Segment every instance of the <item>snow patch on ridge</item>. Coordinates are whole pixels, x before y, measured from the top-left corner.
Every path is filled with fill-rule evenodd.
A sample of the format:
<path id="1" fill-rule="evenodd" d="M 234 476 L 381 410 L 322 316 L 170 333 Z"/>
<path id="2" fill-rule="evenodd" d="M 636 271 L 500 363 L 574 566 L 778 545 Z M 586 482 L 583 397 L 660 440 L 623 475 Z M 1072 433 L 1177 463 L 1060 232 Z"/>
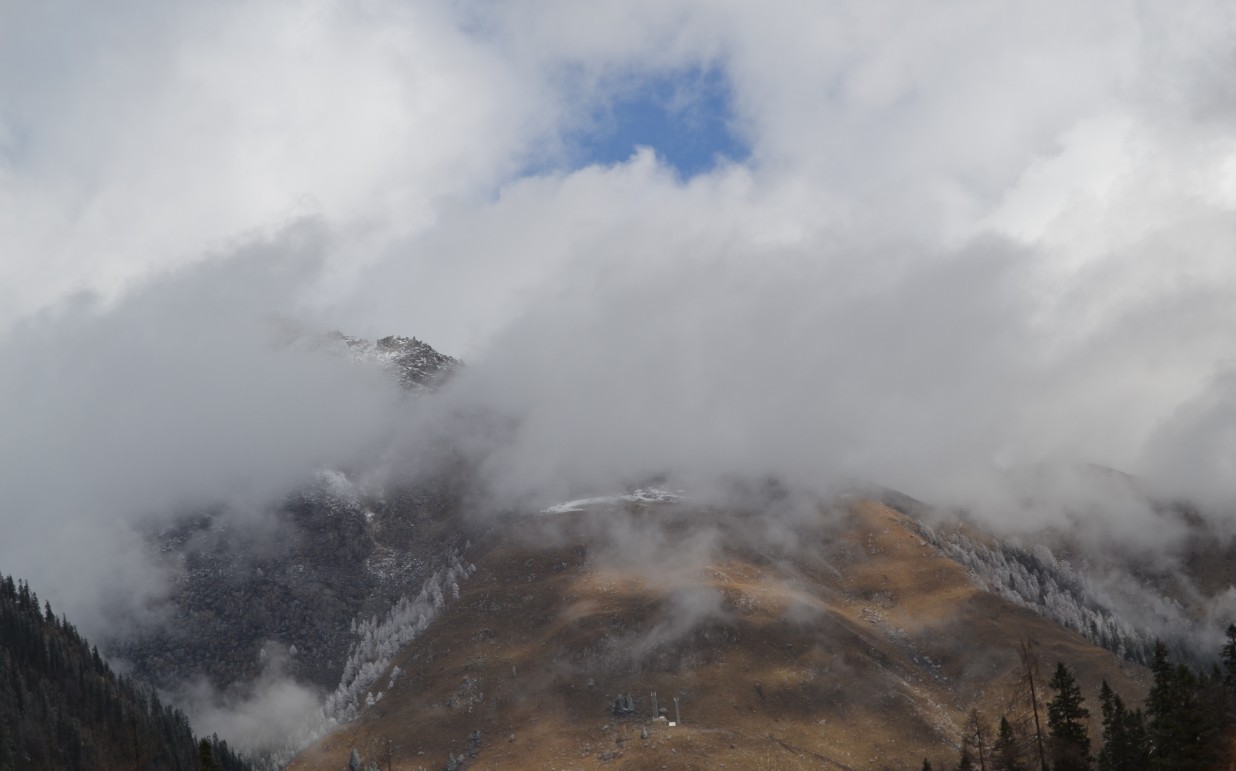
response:
<path id="1" fill-rule="evenodd" d="M 657 488 L 640 488 L 627 495 L 594 497 L 574 500 L 554 505 L 542 510 L 540 514 L 560 514 L 580 512 L 591 506 L 606 505 L 612 505 L 620 503 L 639 503 L 643 504 L 658 503 L 673 503 L 683 500 L 683 495 Z"/>

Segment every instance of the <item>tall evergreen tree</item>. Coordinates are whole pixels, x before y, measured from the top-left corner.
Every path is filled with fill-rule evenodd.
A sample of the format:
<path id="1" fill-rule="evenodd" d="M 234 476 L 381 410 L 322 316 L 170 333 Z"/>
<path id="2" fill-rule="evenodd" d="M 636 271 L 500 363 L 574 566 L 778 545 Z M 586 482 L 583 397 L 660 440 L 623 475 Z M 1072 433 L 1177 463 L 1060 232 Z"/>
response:
<path id="1" fill-rule="evenodd" d="M 1153 767 L 1166 770 L 1178 759 L 1179 751 L 1177 744 L 1175 720 L 1177 713 L 1178 696 L 1174 669 L 1169 661 L 1166 646 L 1160 641 L 1156 641 L 1152 655 L 1151 668 L 1154 680 L 1146 701 L 1146 710 L 1149 721 L 1149 730 L 1153 751 Z"/>
<path id="2" fill-rule="evenodd" d="M 1087 771 L 1090 767 L 1090 740 L 1087 727 L 1090 712 L 1084 706 L 1084 699 L 1072 673 L 1063 662 L 1059 662 L 1049 685 L 1056 694 L 1047 707 L 1050 740 L 1049 745 L 1053 771 Z"/>
<path id="3" fill-rule="evenodd" d="M 1124 708 L 1119 696 L 1114 693 L 1105 679 L 1101 682 L 1100 698 L 1101 712 L 1103 724 L 1103 745 L 1098 755 L 1098 771 L 1122 771 L 1125 767 L 1121 762 L 1126 750 L 1126 732 Z"/>
<path id="4" fill-rule="evenodd" d="M 1147 698 L 1146 708 L 1151 749 L 1151 767 L 1165 771 L 1203 771 L 1215 763 L 1218 756 L 1218 714 L 1207 692 L 1206 684 L 1184 665 L 1173 666 L 1168 658 L 1166 648 L 1160 641 L 1154 647 L 1151 669 L 1154 676 L 1154 683 Z"/>
<path id="5" fill-rule="evenodd" d="M 1225 682 L 1232 686 L 1236 686 L 1236 624 L 1229 624 L 1226 630 L 1226 641 L 1221 652 Z"/>
<path id="6" fill-rule="evenodd" d="M 1144 769 L 1152 767 L 1152 744 L 1144 713 L 1140 708 L 1128 712 L 1126 718 L 1126 734 L 1130 768 Z"/>
<path id="7" fill-rule="evenodd" d="M 959 764 L 956 771 L 975 771 L 975 766 L 973 757 L 968 746 L 963 745 L 960 755 Z"/>
<path id="8" fill-rule="evenodd" d="M 198 745 L 200 769 L 202 771 L 219 771 L 219 766 L 215 759 L 213 749 L 209 740 L 204 738 L 200 740 Z"/>
<path id="9" fill-rule="evenodd" d="M 1120 696 L 1114 692 L 1104 679 L 1100 692 L 1101 708 L 1103 724 L 1103 745 L 1098 756 L 1098 771 L 1139 771 L 1150 766 L 1149 745 L 1143 718 L 1141 712 L 1128 710 Z"/>
<path id="10" fill-rule="evenodd" d="M 1026 771 L 1026 766 L 1021 746 L 1006 716 L 1002 716 L 992 753 L 993 763 L 993 771 Z"/>
<path id="11" fill-rule="evenodd" d="M 1226 630 L 1226 640 L 1221 652 L 1221 684 L 1218 688 L 1220 705 L 1220 716 L 1216 727 L 1220 735 L 1231 737 L 1236 727 L 1236 624 L 1229 624 Z M 1229 740 L 1219 753 L 1225 761 L 1224 768 L 1236 768 L 1236 742 Z"/>

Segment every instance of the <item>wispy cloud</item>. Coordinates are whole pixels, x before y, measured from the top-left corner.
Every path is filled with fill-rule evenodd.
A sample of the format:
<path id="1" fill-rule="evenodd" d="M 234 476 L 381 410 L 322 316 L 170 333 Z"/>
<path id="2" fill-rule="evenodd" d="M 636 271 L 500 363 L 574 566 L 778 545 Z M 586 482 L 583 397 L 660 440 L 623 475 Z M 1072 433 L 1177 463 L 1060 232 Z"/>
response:
<path id="1" fill-rule="evenodd" d="M 1200 494 L 1217 510 L 1236 499 L 1224 457 L 1231 440 L 1236 180 L 1236 94 L 1228 85 L 1236 32 L 1231 4 L 1198 0 L 1187 13 L 1118 0 L 1082 4 L 961 2 L 917 9 L 900 3 L 560 2 L 280 2 L 210 5 L 133 1 L 118 8 L 0 3 L 0 453 L 9 537 L 0 548 L 6 567 L 68 594 L 57 560 L 74 538 L 110 555 L 94 585 L 158 586 L 128 540 L 134 519 L 209 494 L 286 485 L 318 464 L 372 458 L 388 440 L 417 458 L 418 431 L 457 428 L 441 415 L 386 420 L 383 388 L 261 345 L 253 327 L 278 312 L 362 334 L 412 333 L 470 363 L 433 409 L 504 415 L 503 430 L 471 437 L 493 491 L 520 498 L 607 487 L 667 470 L 690 474 L 772 473 L 803 483 L 859 476 L 940 501 L 995 506 L 992 477 L 1041 462 L 1095 462 L 1126 469 L 1169 491 Z M 648 82 L 690 71 L 717 73 L 748 154 L 686 179 L 651 151 L 585 165 L 545 162 L 569 155 L 571 138 L 638 76 Z"/>

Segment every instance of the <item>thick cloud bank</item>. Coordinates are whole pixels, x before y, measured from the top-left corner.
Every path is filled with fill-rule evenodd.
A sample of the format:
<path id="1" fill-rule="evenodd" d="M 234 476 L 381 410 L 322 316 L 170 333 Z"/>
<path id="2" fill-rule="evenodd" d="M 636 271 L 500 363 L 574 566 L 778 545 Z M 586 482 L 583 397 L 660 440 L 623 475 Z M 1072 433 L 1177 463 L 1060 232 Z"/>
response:
<path id="1" fill-rule="evenodd" d="M 1156 543 L 1163 525 L 1140 500 L 1066 469 L 1093 462 L 1136 474 L 1156 493 L 1197 499 L 1220 518 L 1236 503 L 1232 458 L 1236 443 L 1236 88 L 1236 11 L 1229 2 L 955 3 L 650 2 L 338 2 L 42 4 L 0 3 L 0 569 L 26 576 L 88 629 L 141 612 L 163 583 L 132 529 L 202 501 L 224 498 L 252 512 L 322 466 L 419 464 L 445 431 L 477 457 L 498 499 L 547 502 L 668 472 L 697 477 L 771 474 L 810 486 L 869 479 L 1018 528 L 1071 523 L 1080 512 L 1126 540 Z M 714 116 L 747 152 L 688 177 L 646 147 L 614 165 L 579 156 L 595 119 L 647 81 L 692 100 L 673 73 L 707 72 L 731 115 Z M 381 379 L 280 338 L 278 318 L 359 335 L 414 334 L 469 364 L 442 394 L 409 408 Z"/>
<path id="2" fill-rule="evenodd" d="M 196 507 L 226 503 L 236 516 L 256 515 L 307 479 L 314 468 L 358 460 L 384 446 L 383 436 L 400 403 L 397 387 L 378 371 L 352 366 L 344 357 L 290 342 L 276 312 L 293 309 L 296 291 L 319 261 L 321 230 L 306 223 L 128 295 L 124 303 L 105 311 L 88 298 L 77 298 L 24 323 L 0 345 L 0 423 L 7 427 L 0 448 L 0 488 L 6 534 L 0 553 L 4 571 L 27 577 L 85 629 L 128 624 L 163 590 L 155 559 L 133 528 L 157 527 Z"/>

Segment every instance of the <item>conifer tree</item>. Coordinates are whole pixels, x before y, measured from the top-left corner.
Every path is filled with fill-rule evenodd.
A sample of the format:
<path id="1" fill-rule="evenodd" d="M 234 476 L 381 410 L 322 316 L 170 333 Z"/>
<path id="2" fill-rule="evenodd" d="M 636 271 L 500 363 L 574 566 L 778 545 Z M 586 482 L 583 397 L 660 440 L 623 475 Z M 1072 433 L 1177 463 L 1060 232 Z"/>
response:
<path id="1" fill-rule="evenodd" d="M 1026 766 L 1021 747 L 1011 725 L 1006 717 L 1002 715 L 996 740 L 993 746 L 993 771 L 1026 771 Z"/>
<path id="2" fill-rule="evenodd" d="M 1103 743 L 1097 758 L 1099 771 L 1117 771 L 1124 768 L 1121 762 L 1125 751 L 1126 737 L 1124 708 L 1119 696 L 1115 695 L 1105 679 L 1101 682 L 1100 701 L 1103 729 L 1102 739 Z"/>
<path id="3" fill-rule="evenodd" d="M 1101 709 L 1103 724 L 1103 745 L 1098 755 L 1098 771 L 1139 771 L 1150 766 L 1149 744 L 1142 712 L 1128 710 L 1120 696 L 1114 692 L 1104 679 L 1100 690 Z"/>
<path id="4" fill-rule="evenodd" d="M 1225 682 L 1230 686 L 1236 686 L 1236 624 L 1229 624 L 1226 630 L 1226 641 L 1221 653 L 1225 678 Z"/>
<path id="5" fill-rule="evenodd" d="M 1166 647 L 1161 641 L 1156 641 L 1153 651 L 1151 666 L 1154 682 L 1146 700 L 1146 709 L 1149 720 L 1149 730 L 1153 751 L 1153 763 L 1155 768 L 1168 769 L 1176 761 L 1179 754 L 1175 735 L 1177 732 L 1173 724 L 1177 711 L 1176 683 L 1173 669 L 1168 659 Z"/>
<path id="6" fill-rule="evenodd" d="M 1140 708 L 1127 713 L 1126 726 L 1127 743 L 1131 765 L 1135 768 L 1150 768 L 1152 744 L 1144 713 Z"/>
<path id="7" fill-rule="evenodd" d="M 1236 624 L 1232 624 L 1227 627 L 1226 634 L 1226 641 L 1221 651 L 1222 671 L 1222 728 L 1227 729 L 1236 724 Z"/>
<path id="8" fill-rule="evenodd" d="M 972 754 L 970 752 L 969 747 L 964 744 L 961 750 L 959 764 L 957 767 L 957 771 L 975 771 L 975 766 Z"/>
<path id="9" fill-rule="evenodd" d="M 194 737 L 185 715 L 134 685 L 128 678 L 118 677 L 68 621 L 56 615 L 46 603 L 40 604 L 28 584 L 0 575 L 0 770 L 141 768 L 145 771 L 244 771 L 250 767 L 221 742 L 210 743 L 214 765 L 205 765 L 200 742 Z"/>
<path id="10" fill-rule="evenodd" d="M 1206 683 L 1184 665 L 1173 666 L 1168 659 L 1165 645 L 1158 641 L 1155 646 L 1151 668 L 1155 680 L 1146 701 L 1152 768 L 1175 771 L 1200 771 L 1211 766 L 1218 757 L 1217 737 L 1219 729 L 1217 712 L 1207 695 Z"/>
<path id="11" fill-rule="evenodd" d="M 1052 771 L 1085 771 L 1090 768 L 1090 741 L 1086 723 L 1090 713 L 1083 705 L 1084 699 L 1072 673 L 1063 662 L 1059 662 L 1049 686 L 1055 691 L 1055 695 L 1047 707 L 1050 742 L 1049 740 Z"/>
<path id="12" fill-rule="evenodd" d="M 199 742 L 198 748 L 199 752 L 199 761 L 201 771 L 219 771 L 219 766 L 215 759 L 213 750 L 210 741 L 203 737 Z"/>

